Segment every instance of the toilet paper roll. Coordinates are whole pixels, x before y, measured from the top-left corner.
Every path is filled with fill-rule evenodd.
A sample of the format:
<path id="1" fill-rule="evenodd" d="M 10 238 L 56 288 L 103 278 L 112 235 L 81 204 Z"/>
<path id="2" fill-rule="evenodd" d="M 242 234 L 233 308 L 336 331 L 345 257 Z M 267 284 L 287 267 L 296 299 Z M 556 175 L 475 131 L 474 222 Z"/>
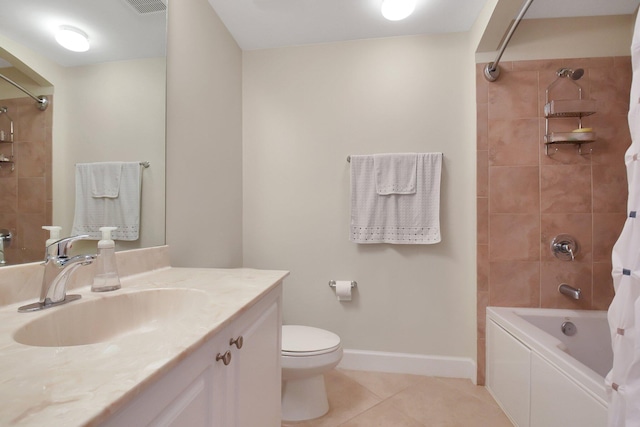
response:
<path id="1" fill-rule="evenodd" d="M 352 290 L 351 281 L 336 281 L 335 291 L 338 301 L 351 301 L 352 296 L 351 293 Z"/>

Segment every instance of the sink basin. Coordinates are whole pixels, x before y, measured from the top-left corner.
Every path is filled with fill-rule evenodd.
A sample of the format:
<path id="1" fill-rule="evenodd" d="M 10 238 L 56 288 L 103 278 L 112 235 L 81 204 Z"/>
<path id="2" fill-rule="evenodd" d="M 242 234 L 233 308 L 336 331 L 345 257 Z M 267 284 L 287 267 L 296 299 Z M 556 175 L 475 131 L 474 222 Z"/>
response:
<path id="1" fill-rule="evenodd" d="M 83 300 L 58 307 L 17 329 L 12 337 L 19 343 L 32 346 L 51 347 L 85 345 L 109 341 L 127 334 L 142 333 L 166 328 L 174 322 L 186 319 L 207 306 L 207 293 L 198 290 L 174 288 L 163 288 L 111 295 L 100 298 Z"/>

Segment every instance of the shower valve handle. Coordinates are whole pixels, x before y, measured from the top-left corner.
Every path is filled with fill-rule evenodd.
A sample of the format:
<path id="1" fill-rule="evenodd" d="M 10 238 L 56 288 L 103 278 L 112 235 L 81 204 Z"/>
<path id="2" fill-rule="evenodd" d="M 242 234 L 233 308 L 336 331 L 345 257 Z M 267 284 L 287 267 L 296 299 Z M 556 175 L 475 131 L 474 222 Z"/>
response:
<path id="1" fill-rule="evenodd" d="M 551 243 L 551 251 L 556 258 L 567 261 L 574 261 L 579 248 L 578 245 L 577 240 L 573 237 L 567 234 L 560 234 L 553 239 Z"/>

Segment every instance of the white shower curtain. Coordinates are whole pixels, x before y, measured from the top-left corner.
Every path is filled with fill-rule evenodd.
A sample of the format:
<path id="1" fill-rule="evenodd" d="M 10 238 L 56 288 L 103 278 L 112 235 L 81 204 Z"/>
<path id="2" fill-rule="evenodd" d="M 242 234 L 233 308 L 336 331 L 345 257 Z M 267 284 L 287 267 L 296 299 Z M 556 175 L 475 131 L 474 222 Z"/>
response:
<path id="1" fill-rule="evenodd" d="M 615 296 L 608 312 L 614 356 L 613 368 L 607 376 L 606 385 L 610 397 L 608 427 L 640 427 L 640 221 L 640 19 L 637 18 L 631 48 L 633 76 L 630 97 L 630 107 L 628 118 L 632 142 L 625 155 L 629 191 L 627 219 L 621 234 L 613 249 L 612 258 L 612 273 L 615 291 Z"/>

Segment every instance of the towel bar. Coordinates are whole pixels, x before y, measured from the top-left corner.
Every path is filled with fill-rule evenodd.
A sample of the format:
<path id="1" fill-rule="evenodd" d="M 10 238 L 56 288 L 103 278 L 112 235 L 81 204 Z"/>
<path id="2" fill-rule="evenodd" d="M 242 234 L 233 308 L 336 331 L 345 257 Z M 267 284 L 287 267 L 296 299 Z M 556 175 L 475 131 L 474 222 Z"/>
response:
<path id="1" fill-rule="evenodd" d="M 347 157 L 347 162 L 350 162 L 351 161 L 351 157 L 349 154 Z M 442 157 L 444 157 L 444 155 L 442 152 Z"/>

